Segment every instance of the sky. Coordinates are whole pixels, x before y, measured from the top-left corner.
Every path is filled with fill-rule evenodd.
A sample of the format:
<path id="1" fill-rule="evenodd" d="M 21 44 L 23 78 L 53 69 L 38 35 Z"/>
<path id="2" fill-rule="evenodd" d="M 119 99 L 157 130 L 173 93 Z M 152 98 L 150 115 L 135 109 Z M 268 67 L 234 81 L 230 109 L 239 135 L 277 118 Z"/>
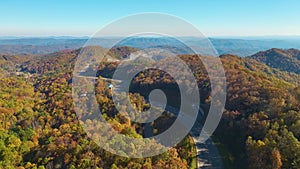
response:
<path id="1" fill-rule="evenodd" d="M 120 18 L 137 13 L 150 12 L 159 12 L 177 16 L 189 22 L 195 26 L 206 36 L 265 36 L 300 35 L 300 0 L 201 0 L 124 0 L 109 0 L 105 1 L 97 0 L 83 0 L 81 1 L 71 0 L 4 0 L 0 2 L 0 36 L 90 36 L 106 25 Z"/>

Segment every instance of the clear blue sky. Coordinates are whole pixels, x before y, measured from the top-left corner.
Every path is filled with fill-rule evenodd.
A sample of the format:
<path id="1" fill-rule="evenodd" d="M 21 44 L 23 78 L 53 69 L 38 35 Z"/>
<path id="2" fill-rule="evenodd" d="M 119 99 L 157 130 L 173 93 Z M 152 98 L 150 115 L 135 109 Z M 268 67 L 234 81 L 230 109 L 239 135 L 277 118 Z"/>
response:
<path id="1" fill-rule="evenodd" d="M 217 1 L 209 0 L 146 0 L 109 0 L 105 1 L 95 0 L 84 0 L 80 1 L 72 0 L 4 0 L 0 2 L 0 36 L 47 36 L 56 35 L 89 36 L 99 29 L 112 21 L 127 15 L 144 12 L 160 12 L 167 13 L 178 16 L 190 22 L 206 35 L 211 36 L 247 36 L 270 35 L 300 35 L 300 0 L 221 0 Z"/>

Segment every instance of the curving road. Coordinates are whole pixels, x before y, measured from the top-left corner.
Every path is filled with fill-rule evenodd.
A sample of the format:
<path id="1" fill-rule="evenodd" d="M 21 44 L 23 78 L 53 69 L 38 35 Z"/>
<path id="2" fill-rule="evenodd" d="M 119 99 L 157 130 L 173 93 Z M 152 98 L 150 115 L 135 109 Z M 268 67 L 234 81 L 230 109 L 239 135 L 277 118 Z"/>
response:
<path id="1" fill-rule="evenodd" d="M 223 167 L 222 159 L 220 155 L 219 154 L 218 150 L 214 144 L 211 138 L 208 139 L 203 143 L 199 137 L 200 134 L 203 127 L 199 120 L 196 120 L 196 121 L 193 127 L 190 132 L 193 138 L 196 147 L 197 155 L 197 168 L 202 169 L 222 169 Z M 181 124 L 188 124 L 192 121 L 193 121 L 192 117 L 190 117 L 185 113 L 181 113 L 184 114 L 181 119 L 183 120 Z M 164 108 L 175 115 L 179 114 L 175 112 L 179 112 L 177 108 L 168 105 Z M 117 83 L 122 83 L 122 81 L 118 80 L 109 79 L 101 77 L 104 81 L 105 80 Z M 78 75 L 78 77 L 94 79 L 95 81 L 98 77 L 94 77 Z M 146 135 L 151 136 L 152 134 L 150 131 L 151 126 L 149 125 L 145 127 L 145 128 L 149 130 L 148 134 Z M 200 106 L 200 112 L 203 117 L 204 112 Z M 155 105 L 159 105 L 161 104 L 156 102 Z M 161 107 L 165 107 L 163 106 L 158 106 Z"/>
<path id="2" fill-rule="evenodd" d="M 202 169 L 222 169 L 223 167 L 222 159 L 220 155 L 219 154 L 218 150 L 214 144 L 211 138 L 208 139 L 203 143 L 199 137 L 201 131 L 203 127 L 199 120 L 196 120 L 196 121 L 193 127 L 190 132 L 193 138 L 196 147 L 197 155 L 197 168 Z M 193 121 L 187 114 L 183 113 L 184 115 L 182 124 L 187 124 L 192 121 Z M 172 112 L 177 112 L 179 111 L 175 108 L 171 106 L 167 105 L 165 110 Z M 203 111 L 200 107 L 200 111 L 203 115 Z"/>

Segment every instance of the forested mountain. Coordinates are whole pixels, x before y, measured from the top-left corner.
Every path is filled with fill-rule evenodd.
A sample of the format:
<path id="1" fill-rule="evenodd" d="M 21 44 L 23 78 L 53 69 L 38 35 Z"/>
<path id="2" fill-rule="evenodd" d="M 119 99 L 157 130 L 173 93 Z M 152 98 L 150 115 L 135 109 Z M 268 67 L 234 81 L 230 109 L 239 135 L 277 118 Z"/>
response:
<path id="1" fill-rule="evenodd" d="M 252 58 L 260 62 L 262 62 L 269 66 L 270 67 L 279 69 L 283 71 L 291 72 L 299 74 L 300 72 L 300 50 L 295 49 L 281 50 L 283 49 L 274 48 L 266 51 L 259 52 L 251 56 L 250 58 Z"/>
<path id="2" fill-rule="evenodd" d="M 116 156 L 100 148 L 86 135 L 74 110 L 73 99 L 87 99 L 81 95 L 76 98 L 72 98 L 72 71 L 77 57 L 81 50 L 67 50 L 39 56 L 24 56 L 0 55 L 0 70 L 16 72 L 19 64 L 21 71 L 33 74 L 30 78 L 26 78 L 12 74 L 1 77 L 0 94 L 0 168 L 50 168 L 182 168 L 192 168 L 195 163 L 195 149 L 192 138 L 188 136 L 176 147 L 163 154 L 149 158 L 133 159 Z M 222 55 L 220 58 L 224 66 L 227 84 L 227 100 L 221 122 L 213 135 L 213 139 L 219 148 L 225 168 L 244 168 L 255 169 L 259 168 L 274 169 L 300 169 L 300 131 L 300 89 L 297 84 L 299 77 L 298 71 L 299 51 L 294 49 L 286 50 L 272 49 L 246 58 L 233 55 Z M 144 95 L 149 90 L 158 88 L 171 89 L 166 92 L 172 95 L 175 106 L 180 98 L 176 93 L 176 84 L 173 78 L 167 73 L 154 69 L 148 69 L 138 74 L 132 81 L 130 99 L 137 109 L 141 110 L 149 108 Z M 143 136 L 143 126 L 137 123 L 133 123 L 118 114 L 112 101 L 111 91 L 105 81 L 98 79 L 96 85 L 96 96 L 99 106 L 105 115 L 106 120 L 110 122 L 114 129 L 126 135 L 137 137 Z M 211 100 L 211 91 L 209 78 L 199 57 L 203 56 L 183 54 L 179 56 L 190 68 L 196 78 L 199 88 L 204 111 L 207 113 Z M 126 58 L 138 49 L 127 47 L 117 47 L 107 52 L 111 61 L 102 62 L 98 68 L 91 66 L 87 69 L 96 69 L 98 76 L 111 77 L 122 58 Z M 167 110 L 161 119 L 153 124 L 156 134 L 160 132 L 160 126 L 172 123 L 173 118 Z M 106 48 L 94 47 L 88 47 L 84 52 L 96 60 L 96 53 L 106 51 Z M 160 64 L 170 65 L 177 64 L 170 58 L 161 58 Z M 140 58 L 129 71 L 137 69 L 144 60 Z M 179 83 L 186 83 L 183 75 Z M 175 65 L 176 71 L 181 69 L 180 65 Z M 271 59 L 280 60 L 279 64 Z M 102 127 L 94 125 L 97 129 Z M 149 60 L 149 65 L 154 63 Z M 125 106 L 122 110 L 127 110 Z M 85 118 L 89 117 L 88 113 Z"/>
<path id="3" fill-rule="evenodd" d="M 26 62 L 24 62 L 21 66 L 21 71 L 32 73 L 44 74 L 45 73 L 58 73 L 64 71 L 70 71 L 73 67 L 76 60 L 76 56 L 78 55 L 79 51 L 80 50 L 67 50 L 63 51 L 57 52 L 54 53 L 40 56 L 36 56 L 30 60 Z"/>
<path id="4" fill-rule="evenodd" d="M 6 77 L 13 73 L 14 73 L 19 69 L 20 65 L 27 61 L 31 60 L 34 57 L 31 55 L 14 55 L 0 54 L 0 77 Z"/>
<path id="5" fill-rule="evenodd" d="M 109 51 L 109 55 L 113 57 L 113 58 L 122 59 L 127 59 L 130 55 L 132 53 L 137 51 L 137 49 L 132 47 L 122 46 L 118 47 L 115 47 L 110 50 Z"/>
<path id="6" fill-rule="evenodd" d="M 299 95 L 299 87 L 293 84 L 284 81 L 266 73 L 261 71 L 250 70 L 246 65 L 249 64 L 249 60 L 231 56 L 223 56 L 222 60 L 225 67 L 227 80 L 228 84 L 227 89 L 227 97 L 226 110 L 223 115 L 223 118 L 215 134 L 231 151 L 235 158 L 237 168 L 247 167 L 243 164 L 247 164 L 249 168 L 299 168 L 300 152 L 299 131 L 295 128 L 299 128 L 299 112 L 300 108 Z"/>
<path id="7" fill-rule="evenodd" d="M 49 73 L 69 72 L 73 70 L 76 61 L 79 54 L 87 56 L 93 62 L 95 62 L 103 57 L 98 55 L 99 53 L 103 54 L 107 52 L 106 59 L 114 60 L 127 58 L 131 53 L 136 51 L 137 49 L 129 47 L 116 47 L 109 50 L 101 47 L 95 46 L 90 46 L 82 48 L 75 50 L 65 50 L 49 54 L 43 55 L 37 55 L 26 62 L 21 63 L 21 70 L 25 72 L 42 74 Z M 90 64 L 94 64 L 92 63 L 86 63 L 85 60 L 81 60 L 77 63 Z M 84 67 L 87 65 L 81 65 Z"/>
<path id="8" fill-rule="evenodd" d="M 282 71 L 270 67 L 251 58 L 243 58 L 232 55 L 223 55 L 220 57 L 225 69 L 227 85 L 227 101 L 225 107 L 225 112 L 217 130 L 214 135 L 215 139 L 220 141 L 227 151 L 227 161 L 225 161 L 229 168 L 291 168 L 295 169 L 300 167 L 300 157 L 299 126 L 300 101 L 299 103 L 300 89 L 297 85 L 299 74 Z M 155 69 L 149 69 L 138 74 L 133 81 L 131 87 L 136 92 L 142 93 L 156 88 L 165 89 L 173 89 L 176 83 L 172 77 L 166 73 Z M 181 57 L 190 67 L 197 79 L 203 104 L 210 105 L 210 95 L 209 80 L 202 63 L 196 55 L 182 55 Z M 114 71 L 113 67 L 119 65 L 116 63 L 111 63 L 106 66 L 100 67 L 100 75 L 112 75 Z M 176 64 L 171 58 L 160 60 L 160 64 Z M 173 66 L 179 69 L 173 71 L 178 71 L 181 69 L 179 64 L 178 66 Z M 180 98 L 172 97 L 173 101 Z M 105 70 L 106 74 L 101 74 Z M 183 79 L 180 83 L 185 83 Z M 128 70 L 136 69 L 134 67 Z M 108 74 L 107 71 L 112 71 Z"/>

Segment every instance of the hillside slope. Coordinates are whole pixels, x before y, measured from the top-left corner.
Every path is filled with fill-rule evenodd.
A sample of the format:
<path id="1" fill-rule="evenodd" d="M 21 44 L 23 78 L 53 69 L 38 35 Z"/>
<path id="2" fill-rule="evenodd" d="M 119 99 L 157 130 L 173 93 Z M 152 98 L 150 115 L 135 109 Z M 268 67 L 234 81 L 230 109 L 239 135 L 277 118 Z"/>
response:
<path id="1" fill-rule="evenodd" d="M 300 50 L 294 49 L 283 50 L 283 49 L 274 48 L 269 50 L 259 52 L 249 57 L 263 63 L 264 63 L 270 67 L 279 69 L 283 71 L 291 72 L 295 73 L 300 74 Z"/>

